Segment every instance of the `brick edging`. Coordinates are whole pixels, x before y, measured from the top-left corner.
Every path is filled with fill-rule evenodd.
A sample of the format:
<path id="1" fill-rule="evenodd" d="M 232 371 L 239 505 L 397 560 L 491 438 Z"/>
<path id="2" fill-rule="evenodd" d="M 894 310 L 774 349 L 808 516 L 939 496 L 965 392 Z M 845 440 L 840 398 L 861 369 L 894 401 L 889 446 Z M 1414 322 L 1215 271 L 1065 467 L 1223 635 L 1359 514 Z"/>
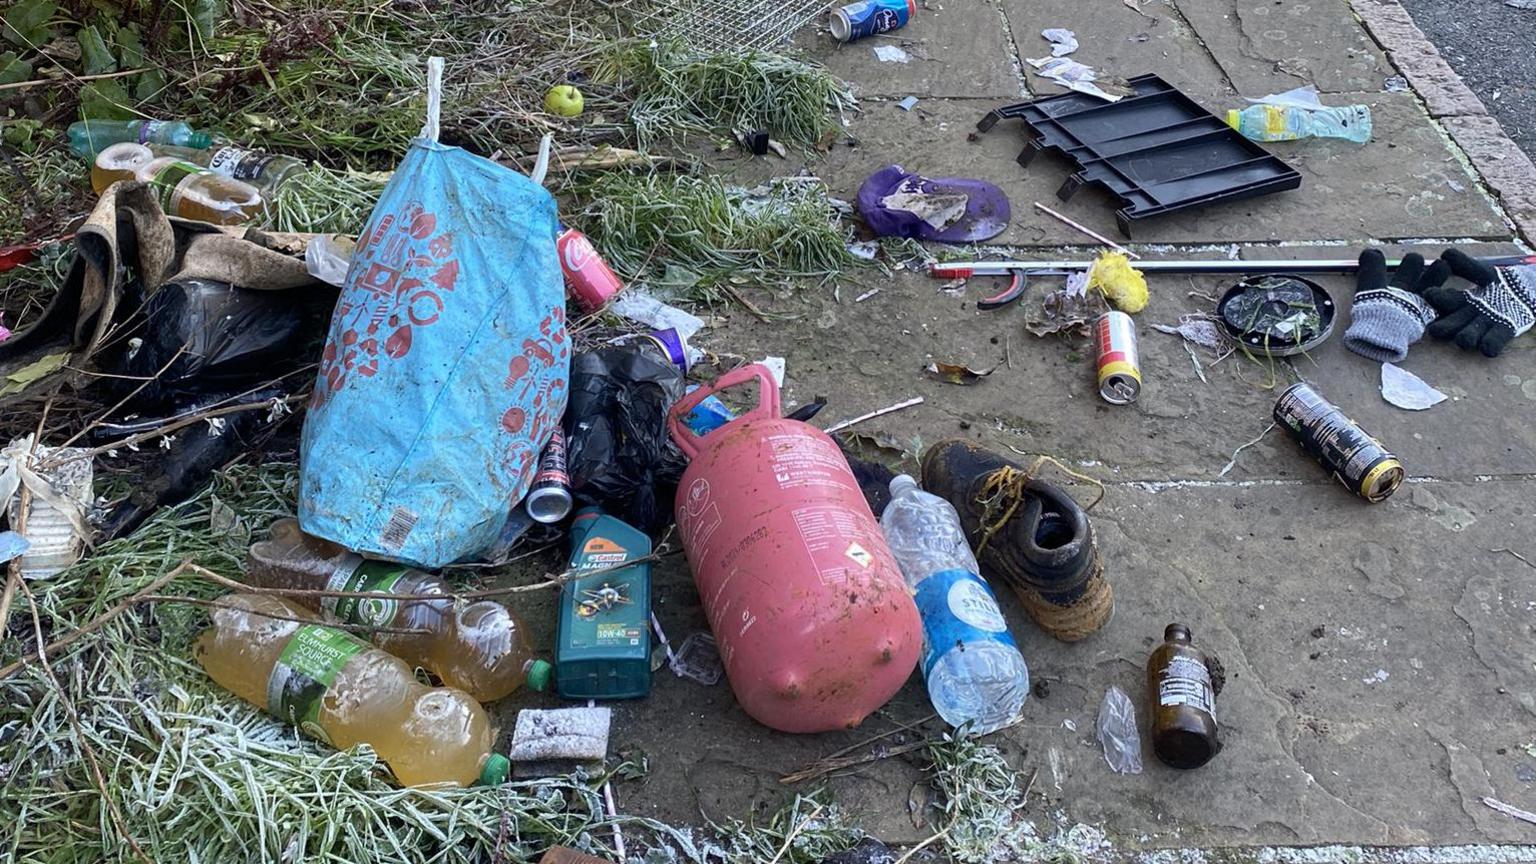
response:
<path id="1" fill-rule="evenodd" d="M 1398 0 L 1348 0 L 1354 11 L 1423 101 L 1431 116 L 1440 121 L 1497 199 L 1528 244 L 1536 245 L 1536 164 L 1504 132 L 1498 122 L 1413 21 Z"/>

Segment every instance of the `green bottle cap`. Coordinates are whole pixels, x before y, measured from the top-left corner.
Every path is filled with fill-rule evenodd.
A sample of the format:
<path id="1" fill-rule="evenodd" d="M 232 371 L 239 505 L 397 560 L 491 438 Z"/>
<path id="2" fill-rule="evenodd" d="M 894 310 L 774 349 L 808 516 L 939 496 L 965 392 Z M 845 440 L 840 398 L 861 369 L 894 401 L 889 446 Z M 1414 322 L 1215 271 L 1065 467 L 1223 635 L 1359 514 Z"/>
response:
<path id="1" fill-rule="evenodd" d="M 1234 130 L 1240 129 L 1241 121 L 1241 112 L 1233 109 L 1228 109 L 1226 116 L 1227 124 Z"/>
<path id="2" fill-rule="evenodd" d="M 499 785 L 507 781 L 511 772 L 511 763 L 507 756 L 494 752 L 489 754 L 482 766 L 480 781 L 482 785 L 491 786 Z"/>
<path id="3" fill-rule="evenodd" d="M 209 133 L 193 131 L 189 136 L 187 146 L 193 149 L 207 149 L 211 147 L 213 139 Z"/>
<path id="4" fill-rule="evenodd" d="M 536 691 L 546 691 L 549 687 L 553 671 L 553 665 L 542 659 L 536 659 L 529 664 L 526 677 L 526 683 L 529 689 Z"/>

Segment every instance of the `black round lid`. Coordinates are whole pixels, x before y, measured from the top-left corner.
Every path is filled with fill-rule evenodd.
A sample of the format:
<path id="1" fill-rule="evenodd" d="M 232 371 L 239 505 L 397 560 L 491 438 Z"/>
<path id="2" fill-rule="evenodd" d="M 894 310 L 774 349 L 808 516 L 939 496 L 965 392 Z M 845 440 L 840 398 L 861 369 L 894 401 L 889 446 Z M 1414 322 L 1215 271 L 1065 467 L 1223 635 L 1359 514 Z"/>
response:
<path id="1" fill-rule="evenodd" d="M 1237 283 L 1224 294 L 1217 306 L 1217 314 L 1229 335 L 1252 353 L 1281 357 L 1305 352 L 1324 342 L 1332 332 L 1336 310 L 1331 296 L 1317 283 L 1293 274 L 1275 273 L 1251 276 Z"/>

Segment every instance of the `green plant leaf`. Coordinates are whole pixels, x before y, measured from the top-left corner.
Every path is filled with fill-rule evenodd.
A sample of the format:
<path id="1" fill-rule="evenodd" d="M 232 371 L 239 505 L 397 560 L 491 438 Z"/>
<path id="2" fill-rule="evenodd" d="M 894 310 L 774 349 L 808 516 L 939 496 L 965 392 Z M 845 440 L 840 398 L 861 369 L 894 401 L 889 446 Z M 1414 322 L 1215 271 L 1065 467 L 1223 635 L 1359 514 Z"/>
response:
<path id="1" fill-rule="evenodd" d="M 31 49 L 39 47 L 51 39 L 53 31 L 49 23 L 57 8 L 57 4 L 48 0 L 19 0 L 4 13 L 3 35 L 6 40 L 25 49 Z"/>
<path id="2" fill-rule="evenodd" d="M 188 20 L 193 26 L 201 42 L 205 43 L 213 38 L 216 28 L 218 19 L 223 11 L 224 3 L 220 0 L 183 0 L 183 6 L 186 11 Z"/>
<path id="3" fill-rule="evenodd" d="M 132 107 L 136 102 L 116 79 L 106 79 L 91 82 L 80 89 L 79 95 L 81 117 L 89 119 L 112 119 L 127 120 L 135 117 Z"/>
<path id="4" fill-rule="evenodd" d="M 16 83 L 29 80 L 32 76 L 34 70 L 31 64 L 23 60 L 14 52 L 0 53 L 0 84 Z"/>
<path id="5" fill-rule="evenodd" d="M 163 72 L 158 68 L 152 68 L 138 76 L 134 91 L 135 98 L 141 103 L 155 101 L 167 87 L 167 80 Z"/>
<path id="6" fill-rule="evenodd" d="M 92 24 L 81 28 L 76 34 L 82 53 L 82 69 L 86 75 L 98 75 L 116 71 L 117 63 L 97 27 Z"/>
<path id="7" fill-rule="evenodd" d="M 118 56 L 121 62 L 121 68 L 126 69 L 140 68 L 144 65 L 144 49 L 140 35 L 135 25 L 129 25 L 118 29 L 114 35 L 114 41 L 118 50 Z"/>
<path id="8" fill-rule="evenodd" d="M 36 144 L 35 139 L 42 125 L 40 121 L 32 119 L 18 119 L 20 120 L 0 121 L 0 140 L 24 153 L 34 152 Z"/>

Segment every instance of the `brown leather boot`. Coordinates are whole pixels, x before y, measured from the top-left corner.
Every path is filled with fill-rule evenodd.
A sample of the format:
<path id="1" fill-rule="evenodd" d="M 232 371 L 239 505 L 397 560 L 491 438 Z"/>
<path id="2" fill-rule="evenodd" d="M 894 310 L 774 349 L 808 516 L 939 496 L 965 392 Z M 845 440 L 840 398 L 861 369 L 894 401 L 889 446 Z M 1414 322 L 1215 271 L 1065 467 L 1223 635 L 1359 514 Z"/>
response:
<path id="1" fill-rule="evenodd" d="M 1099 630 L 1113 612 L 1113 592 L 1105 580 L 1087 516 L 1074 499 L 1053 485 L 1038 479 L 1023 480 L 1023 467 L 968 441 L 954 438 L 932 445 L 922 458 L 922 488 L 949 501 L 955 507 L 985 576 L 1001 580 L 1013 589 L 1032 618 L 1050 634 L 1064 641 L 1078 641 Z"/>

